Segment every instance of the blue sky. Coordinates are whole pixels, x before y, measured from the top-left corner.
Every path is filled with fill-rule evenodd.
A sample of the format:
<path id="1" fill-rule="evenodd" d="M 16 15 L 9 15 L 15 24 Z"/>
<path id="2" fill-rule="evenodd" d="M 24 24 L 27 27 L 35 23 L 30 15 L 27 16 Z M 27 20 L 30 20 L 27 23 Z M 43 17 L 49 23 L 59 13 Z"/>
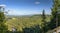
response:
<path id="1" fill-rule="evenodd" d="M 6 6 L 6 11 L 9 10 L 11 10 L 7 13 L 10 15 L 26 15 L 37 14 L 41 14 L 43 9 L 44 9 L 46 14 L 50 14 L 51 13 L 51 9 L 50 9 L 52 6 L 52 0 L 0 0 L 0 4 L 5 4 Z"/>

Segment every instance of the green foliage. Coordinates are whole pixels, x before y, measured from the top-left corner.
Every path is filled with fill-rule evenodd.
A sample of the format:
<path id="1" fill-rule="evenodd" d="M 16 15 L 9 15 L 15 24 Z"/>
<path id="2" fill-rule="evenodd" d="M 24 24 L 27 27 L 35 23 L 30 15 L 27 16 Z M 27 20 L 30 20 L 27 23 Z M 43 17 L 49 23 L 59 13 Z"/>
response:
<path id="1" fill-rule="evenodd" d="M 58 10 L 60 7 L 58 6 L 59 4 L 59 0 L 52 0 L 54 1 L 53 4 L 54 2 L 52 10 L 52 16 L 51 21 L 49 25 L 49 27 L 52 27 L 50 29 L 56 28 L 56 18 L 58 18 L 58 20 L 57 20 L 60 25 L 60 14 L 58 15 L 59 10 Z M 58 7 L 59 7 L 59 8 L 58 9 Z"/>
<path id="2" fill-rule="evenodd" d="M 4 19 L 5 19 L 4 12 L 0 12 L 0 23 L 3 23 Z"/>
<path id="3" fill-rule="evenodd" d="M 43 32 L 41 33 L 45 33 L 47 30 L 47 23 L 46 19 L 45 10 L 43 10 L 42 15 L 42 30 Z"/>
<path id="4" fill-rule="evenodd" d="M 53 0 L 53 6 L 51 10 L 52 10 L 51 20 L 48 24 L 47 27 L 48 25 L 48 30 L 51 30 L 59 26 L 60 26 L 60 5 L 59 7 L 60 3 L 60 0 Z M 58 26 L 56 26 L 56 23 L 58 23 Z"/>
<path id="5" fill-rule="evenodd" d="M 41 27 L 44 27 L 45 26 L 46 22 L 45 10 L 43 10 L 42 15 L 42 25 L 45 25 L 43 26 Z"/>
<path id="6" fill-rule="evenodd" d="M 40 27 L 38 26 L 40 25 L 37 25 L 33 26 L 29 28 L 27 27 L 23 28 L 23 32 L 26 33 L 42 33 L 42 31 Z"/>
<path id="7" fill-rule="evenodd" d="M 0 12 L 0 33 L 6 33 L 7 29 L 6 25 L 5 24 L 5 17 L 4 12 Z"/>
<path id="8" fill-rule="evenodd" d="M 9 16 L 7 22 L 6 23 L 8 25 L 8 28 L 9 30 L 12 30 L 13 25 L 15 28 L 17 28 L 18 31 L 21 31 L 22 30 L 22 28 L 25 28 L 25 27 L 31 27 L 31 26 L 34 26 L 34 25 L 39 24 L 41 26 L 42 23 L 42 18 L 40 14 L 39 15 L 32 15 L 32 16 L 29 16 L 27 17 L 27 16 L 23 16 L 24 17 L 16 16 L 16 17 L 12 17 L 11 19 L 9 19 Z M 49 21 L 50 20 L 50 16 L 46 15 L 47 16 L 46 19 L 47 21 Z M 14 20 L 13 18 L 15 18 Z M 48 20 L 47 20 L 48 19 Z M 41 28 L 42 28 L 42 27 Z"/>

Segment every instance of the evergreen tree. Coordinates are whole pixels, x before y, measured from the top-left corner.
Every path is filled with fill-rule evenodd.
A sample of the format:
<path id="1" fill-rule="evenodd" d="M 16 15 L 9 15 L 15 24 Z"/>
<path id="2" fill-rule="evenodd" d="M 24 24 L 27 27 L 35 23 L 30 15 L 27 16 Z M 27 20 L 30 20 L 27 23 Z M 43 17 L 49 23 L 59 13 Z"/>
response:
<path id="1" fill-rule="evenodd" d="M 47 21 L 45 21 L 46 17 L 45 14 L 45 10 L 43 10 L 42 15 L 42 21 L 43 23 Z"/>
<path id="2" fill-rule="evenodd" d="M 60 12 L 58 9 L 60 8 L 59 3 L 60 0 L 53 0 L 53 8 L 50 10 L 52 10 L 52 14 L 51 21 L 48 25 L 50 28 L 48 29 L 52 29 L 56 28 L 56 24 L 58 23 L 59 27 L 60 25 L 60 16 L 59 12 Z M 56 22 L 56 21 L 57 21 L 58 22 Z"/>
<path id="3" fill-rule="evenodd" d="M 45 31 L 46 27 L 45 29 L 46 25 L 46 21 L 45 10 L 43 10 L 42 15 L 42 29 L 43 33 L 45 33 L 46 29 Z"/>
<path id="4" fill-rule="evenodd" d="M 0 11 L 0 33 L 6 33 L 7 31 L 7 26 L 5 24 L 6 20 L 5 22 L 5 17 L 4 12 Z"/>

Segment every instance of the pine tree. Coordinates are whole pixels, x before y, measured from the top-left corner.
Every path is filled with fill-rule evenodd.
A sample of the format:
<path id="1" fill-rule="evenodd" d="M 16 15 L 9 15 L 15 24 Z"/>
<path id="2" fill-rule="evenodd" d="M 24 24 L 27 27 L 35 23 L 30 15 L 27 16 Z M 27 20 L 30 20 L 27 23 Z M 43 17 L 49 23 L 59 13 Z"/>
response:
<path id="1" fill-rule="evenodd" d="M 42 22 L 45 22 L 46 17 L 45 14 L 45 10 L 43 10 L 42 15 Z"/>
<path id="2" fill-rule="evenodd" d="M 43 10 L 42 15 L 42 29 L 43 33 L 45 33 L 46 30 L 45 29 L 46 25 L 46 21 L 45 10 Z"/>
<path id="3" fill-rule="evenodd" d="M 5 24 L 6 20 L 5 22 L 5 17 L 4 12 L 0 11 L 0 33 L 6 33 L 7 30 L 7 26 Z"/>
<path id="4" fill-rule="evenodd" d="M 59 21 L 58 26 L 60 26 L 60 0 L 58 2 L 58 13 L 59 11 L 58 18 L 58 23 Z"/>
<path id="5" fill-rule="evenodd" d="M 52 10 L 52 17 L 51 17 L 51 22 L 48 25 L 50 27 L 49 29 L 53 29 L 56 28 L 56 23 L 59 23 L 60 26 L 60 14 L 59 13 L 60 11 L 58 10 L 60 8 L 60 6 L 59 6 L 59 0 L 53 0 L 53 6 L 51 10 Z M 56 22 L 57 21 L 57 22 Z"/>

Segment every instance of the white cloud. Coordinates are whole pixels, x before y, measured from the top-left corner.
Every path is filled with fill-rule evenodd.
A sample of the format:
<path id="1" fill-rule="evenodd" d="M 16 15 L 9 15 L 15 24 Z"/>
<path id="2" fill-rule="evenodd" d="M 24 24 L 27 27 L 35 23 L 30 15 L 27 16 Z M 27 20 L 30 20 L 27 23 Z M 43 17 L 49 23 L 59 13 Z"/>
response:
<path id="1" fill-rule="evenodd" d="M 5 7 L 7 6 L 3 4 L 2 4 L 0 6 Z"/>
<path id="2" fill-rule="evenodd" d="M 36 3 L 35 1 L 35 4 L 39 4 L 41 3 L 37 1 Z"/>

